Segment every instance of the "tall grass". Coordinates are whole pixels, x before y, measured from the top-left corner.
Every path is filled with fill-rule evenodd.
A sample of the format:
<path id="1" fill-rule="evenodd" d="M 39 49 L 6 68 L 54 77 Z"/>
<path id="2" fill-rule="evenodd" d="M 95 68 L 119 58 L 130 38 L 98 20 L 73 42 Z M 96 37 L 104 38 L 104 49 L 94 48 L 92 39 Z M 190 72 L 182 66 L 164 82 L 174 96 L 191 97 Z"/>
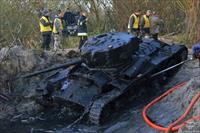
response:
<path id="1" fill-rule="evenodd" d="M 200 40 L 200 0 L 144 0 L 146 1 L 138 0 L 108 0 L 107 3 L 103 0 L 93 1 L 95 0 L 78 0 L 69 0 L 72 2 L 66 6 L 62 9 L 66 9 L 68 7 L 73 7 L 73 10 L 80 10 L 85 9 L 88 13 L 88 26 L 89 36 L 93 36 L 102 33 L 107 32 L 114 29 L 117 31 L 126 31 L 129 16 L 133 13 L 135 9 L 141 9 L 144 14 L 147 9 L 156 10 L 160 16 L 164 21 L 164 27 L 161 34 L 166 34 L 172 32 L 177 31 L 183 35 L 183 36 L 180 40 L 185 42 L 187 44 L 192 44 L 199 40 Z M 1 0 L 0 5 L 0 48 L 6 46 L 16 44 L 23 45 L 29 48 L 40 48 L 41 40 L 38 23 L 39 19 L 37 11 L 45 6 L 42 1 L 37 2 L 34 0 Z M 63 48 L 77 47 L 79 43 L 79 37 L 70 37 L 64 39 L 63 44 Z M 48 4 L 46 6 L 54 10 L 59 8 L 58 4 L 60 0 L 47 0 Z M 112 5 L 112 9 L 106 6 L 108 2 Z M 95 5 L 95 7 L 89 7 L 88 4 Z"/>

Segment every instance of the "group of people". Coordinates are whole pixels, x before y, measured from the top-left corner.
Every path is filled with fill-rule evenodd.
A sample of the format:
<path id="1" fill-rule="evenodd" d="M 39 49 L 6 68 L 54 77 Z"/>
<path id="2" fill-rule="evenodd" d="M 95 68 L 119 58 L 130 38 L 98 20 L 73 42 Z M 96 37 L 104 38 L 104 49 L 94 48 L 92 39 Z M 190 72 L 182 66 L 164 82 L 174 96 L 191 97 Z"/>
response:
<path id="1" fill-rule="evenodd" d="M 42 37 L 42 48 L 45 50 L 49 50 L 50 48 L 51 37 L 53 34 L 53 40 L 54 40 L 53 44 L 53 48 L 55 51 L 59 49 L 61 43 L 63 30 L 64 30 L 63 21 L 64 21 L 63 17 L 64 15 L 62 11 L 58 10 L 56 14 L 52 16 L 51 12 L 47 10 L 44 10 L 40 18 L 39 22 L 40 30 Z M 160 28 L 161 25 L 163 21 L 159 18 L 156 12 L 151 12 L 151 10 L 147 10 L 145 15 L 141 15 L 141 10 L 137 10 L 129 17 L 128 28 L 128 32 L 134 35 L 142 37 L 148 37 L 150 36 L 156 40 L 158 39 L 158 35 Z M 77 23 L 78 27 L 78 32 L 77 36 L 81 38 L 80 39 L 79 48 L 84 44 L 88 37 L 87 30 L 87 20 L 86 13 L 84 12 L 80 12 Z"/>
<path id="2" fill-rule="evenodd" d="M 156 40 L 158 39 L 158 35 L 160 28 L 161 24 L 162 26 L 163 21 L 159 18 L 158 14 L 154 11 L 148 10 L 147 9 L 146 14 L 142 15 L 140 10 L 136 10 L 129 18 L 128 27 L 128 32 L 134 35 L 144 37 L 148 37 L 150 36 Z"/>
<path id="3" fill-rule="evenodd" d="M 160 27 L 163 23 L 163 22 L 159 17 L 157 13 L 155 11 L 151 12 L 151 10 L 147 10 L 146 13 L 147 14 L 141 15 L 141 10 L 136 10 L 129 18 L 128 27 L 128 32 L 136 36 L 142 37 L 146 37 L 144 36 L 155 38 L 153 39 L 158 40 L 158 35 L 160 28 Z M 197 42 L 199 43 L 193 45 L 192 50 L 192 58 L 195 59 L 199 59 L 199 63 L 200 61 L 200 42 Z M 200 63 L 199 64 L 200 66 Z"/>
<path id="4" fill-rule="evenodd" d="M 60 10 L 57 11 L 56 15 L 52 17 L 52 13 L 47 10 L 44 10 L 40 18 L 39 22 L 40 30 L 42 37 L 42 45 L 41 47 L 45 50 L 49 50 L 50 48 L 51 37 L 53 34 L 53 40 L 54 40 L 53 44 L 53 48 L 56 52 L 59 48 L 61 43 L 63 30 L 63 12 Z M 146 11 L 146 14 L 142 15 L 140 10 L 136 10 L 129 18 L 128 28 L 128 32 L 136 36 L 144 37 L 146 36 L 150 36 L 156 40 L 158 39 L 158 35 L 160 28 L 160 27 L 163 22 L 158 16 L 156 12 L 152 12 L 149 10 Z M 87 18 L 85 12 L 81 12 L 77 22 L 78 28 L 78 34 L 77 34 L 80 38 L 79 48 L 84 44 L 88 37 L 87 30 L 87 24 L 86 26 Z M 192 51 L 193 58 L 198 58 L 200 61 L 200 42 L 193 46 Z"/>
<path id="5" fill-rule="evenodd" d="M 51 38 L 52 34 L 53 36 L 53 40 L 54 40 L 53 44 L 53 48 L 56 52 L 59 48 L 61 43 L 63 30 L 64 30 L 63 21 L 63 17 L 64 15 L 62 11 L 60 10 L 59 9 L 53 17 L 52 18 L 52 14 L 48 10 L 44 10 L 43 12 L 42 10 L 41 18 L 40 16 L 39 23 L 40 30 L 42 37 L 42 49 L 46 50 L 50 50 L 50 43 L 52 39 Z M 79 47 L 81 47 L 87 39 L 87 24 L 86 26 L 87 19 L 86 14 L 83 12 L 81 12 L 79 17 L 78 20 L 78 24 L 77 22 L 78 28 L 78 35 L 80 38 L 80 42 Z"/>

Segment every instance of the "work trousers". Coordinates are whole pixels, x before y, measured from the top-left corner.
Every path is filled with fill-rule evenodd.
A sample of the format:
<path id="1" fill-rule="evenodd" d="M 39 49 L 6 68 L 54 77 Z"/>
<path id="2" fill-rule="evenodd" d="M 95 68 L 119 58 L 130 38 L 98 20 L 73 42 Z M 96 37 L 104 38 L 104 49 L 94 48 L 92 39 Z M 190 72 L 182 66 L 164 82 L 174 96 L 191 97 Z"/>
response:
<path id="1" fill-rule="evenodd" d="M 79 48 L 79 50 L 86 41 L 87 41 L 88 37 L 86 36 L 78 36 L 80 37 Z"/>
<path id="2" fill-rule="evenodd" d="M 130 33 L 134 35 L 134 36 L 138 36 L 139 34 L 139 29 L 132 28 L 130 31 Z"/>
<path id="3" fill-rule="evenodd" d="M 143 30 L 144 34 L 150 34 L 150 28 L 144 28 Z"/>
<path id="4" fill-rule="evenodd" d="M 152 34 L 152 38 L 156 40 L 158 40 L 158 33 L 154 33 L 156 34 Z"/>
<path id="5" fill-rule="evenodd" d="M 61 43 L 62 36 L 58 34 L 54 34 L 54 49 L 55 51 L 58 50 Z"/>
<path id="6" fill-rule="evenodd" d="M 51 33 L 44 33 L 46 34 L 42 34 L 42 48 L 45 50 L 49 50 L 50 48 L 51 37 Z"/>
<path id="7" fill-rule="evenodd" d="M 141 30 L 140 37 L 143 37 L 141 38 L 148 36 L 150 36 L 150 28 L 145 28 Z"/>

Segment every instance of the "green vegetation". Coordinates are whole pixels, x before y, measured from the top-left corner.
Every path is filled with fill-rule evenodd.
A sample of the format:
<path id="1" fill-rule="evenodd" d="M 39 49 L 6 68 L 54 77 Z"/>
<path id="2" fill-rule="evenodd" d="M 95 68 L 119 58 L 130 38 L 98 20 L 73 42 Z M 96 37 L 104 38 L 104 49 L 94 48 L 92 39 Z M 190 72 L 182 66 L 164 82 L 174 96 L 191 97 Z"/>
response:
<path id="1" fill-rule="evenodd" d="M 0 29 L 0 48 L 6 46 L 18 45 L 22 45 L 29 48 L 39 48 L 41 40 L 39 31 L 38 22 L 38 11 L 44 8 L 48 8 L 53 10 L 60 9 L 64 11 L 68 8 L 72 11 L 78 11 L 83 10 L 88 12 L 88 27 L 89 35 L 91 36 L 113 30 L 120 31 L 126 31 L 129 15 L 136 9 L 141 9 L 143 13 L 148 9 L 150 9 L 158 12 L 160 16 L 164 21 L 164 27 L 161 32 L 162 35 L 170 33 L 175 32 L 180 34 L 178 40 L 190 45 L 196 43 L 200 38 L 200 14 L 199 10 L 200 6 L 200 0 L 97 0 L 42 0 L 44 1 L 38 0 L 1 0 L 0 5 L 1 10 L 0 15 L 0 21 L 1 25 Z M 63 47 L 65 48 L 72 47 L 76 47 L 80 40 L 76 37 L 71 37 L 64 40 Z"/>
<path id="2" fill-rule="evenodd" d="M 29 9 L 29 5 L 22 5 L 19 1 L 15 1 L 3 0 L 0 4 L 1 11 L 0 14 L 0 21 L 1 25 L 0 36 L 0 47 L 2 47 L 8 45 L 13 45 L 15 44 L 19 45 L 23 45 L 27 47 L 37 47 L 40 38 L 38 32 L 38 23 L 37 14 L 33 12 L 34 10 L 30 8 Z"/>
<path id="3" fill-rule="evenodd" d="M 79 38 L 77 37 L 67 37 L 69 38 L 64 38 L 62 43 L 62 47 L 65 48 L 74 48 L 78 47 L 79 43 Z"/>

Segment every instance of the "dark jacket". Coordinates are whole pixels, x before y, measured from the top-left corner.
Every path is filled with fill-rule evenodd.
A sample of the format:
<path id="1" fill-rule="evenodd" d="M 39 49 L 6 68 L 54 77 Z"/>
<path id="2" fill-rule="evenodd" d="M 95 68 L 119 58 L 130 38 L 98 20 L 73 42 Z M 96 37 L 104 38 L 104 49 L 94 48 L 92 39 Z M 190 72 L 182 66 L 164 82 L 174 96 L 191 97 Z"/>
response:
<path id="1" fill-rule="evenodd" d="M 192 46 L 192 53 L 193 57 L 196 57 L 198 53 L 199 55 L 200 51 L 200 42 L 198 42 L 198 43 Z"/>
<path id="2" fill-rule="evenodd" d="M 78 20 L 78 33 L 87 33 L 87 26 L 86 21 L 87 23 L 87 17 L 82 15 L 81 15 Z"/>
<path id="3" fill-rule="evenodd" d="M 76 24 L 77 20 L 76 22 L 75 16 L 77 16 L 71 12 L 68 11 L 64 13 L 63 19 L 66 23 L 68 25 Z"/>
<path id="4" fill-rule="evenodd" d="M 150 24 L 151 24 L 150 28 L 150 32 L 151 34 L 155 34 L 159 33 L 160 29 L 160 27 L 163 23 L 163 19 L 162 21 L 158 16 L 154 15 L 150 17 Z"/>

